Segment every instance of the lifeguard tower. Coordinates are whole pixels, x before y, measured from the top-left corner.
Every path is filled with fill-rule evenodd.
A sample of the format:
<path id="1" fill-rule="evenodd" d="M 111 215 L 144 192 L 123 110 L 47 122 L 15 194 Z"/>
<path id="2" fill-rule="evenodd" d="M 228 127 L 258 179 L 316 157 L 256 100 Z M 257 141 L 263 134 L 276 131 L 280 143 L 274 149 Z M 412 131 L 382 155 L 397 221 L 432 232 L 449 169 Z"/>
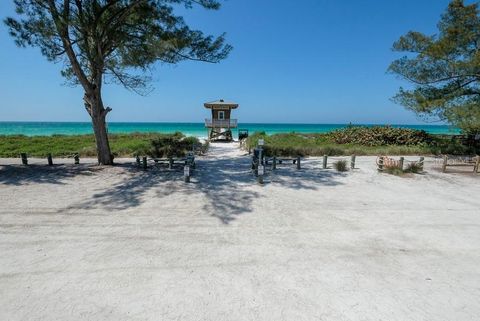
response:
<path id="1" fill-rule="evenodd" d="M 212 119 L 205 119 L 205 127 L 207 128 L 209 140 L 220 140 L 231 141 L 233 140 L 232 129 L 238 127 L 237 119 L 231 119 L 231 110 L 238 108 L 238 104 L 231 102 L 225 102 L 222 98 L 221 100 L 210 102 L 204 104 L 205 108 L 211 109 L 212 113 Z"/>

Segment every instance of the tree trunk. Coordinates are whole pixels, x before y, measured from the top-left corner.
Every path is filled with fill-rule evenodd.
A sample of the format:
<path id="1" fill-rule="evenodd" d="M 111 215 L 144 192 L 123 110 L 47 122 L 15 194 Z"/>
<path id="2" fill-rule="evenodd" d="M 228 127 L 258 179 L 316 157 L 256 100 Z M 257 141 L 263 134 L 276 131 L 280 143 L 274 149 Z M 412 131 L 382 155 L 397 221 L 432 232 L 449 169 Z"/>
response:
<path id="1" fill-rule="evenodd" d="M 97 89 L 89 95 L 87 93 L 85 96 L 85 106 L 91 117 L 97 148 L 97 153 L 98 163 L 102 165 L 113 165 L 113 156 L 111 153 L 108 137 L 106 125 L 106 116 L 111 109 L 108 106 L 105 110 L 102 100 L 100 91 L 97 86 Z"/>
<path id="2" fill-rule="evenodd" d="M 109 143 L 106 125 L 106 115 L 97 115 L 92 117 L 92 121 L 96 142 L 97 147 L 97 151 L 98 163 L 102 165 L 113 165 L 113 159 L 110 148 Z"/>

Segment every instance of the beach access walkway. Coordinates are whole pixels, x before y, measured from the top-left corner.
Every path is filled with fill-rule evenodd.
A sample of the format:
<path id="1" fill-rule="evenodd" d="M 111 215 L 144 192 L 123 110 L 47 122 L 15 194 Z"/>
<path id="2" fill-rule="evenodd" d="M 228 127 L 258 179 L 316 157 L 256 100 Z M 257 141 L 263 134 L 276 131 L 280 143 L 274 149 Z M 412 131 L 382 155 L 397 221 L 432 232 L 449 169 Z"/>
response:
<path id="1" fill-rule="evenodd" d="M 357 169 L 346 173 L 321 169 L 321 158 L 307 158 L 299 171 L 293 166 L 282 166 L 265 177 L 265 185 L 259 185 L 250 169 L 251 158 L 235 144 L 214 143 L 206 156 L 198 158 L 195 173 L 190 183 L 183 182 L 182 172 L 159 168 L 139 169 L 132 159 L 119 160 L 120 167 L 96 167 L 93 160 L 82 159 L 80 165 L 74 167 L 69 160 L 56 160 L 55 167 L 8 165 L 20 160 L 0 159 L 0 320 L 313 320 L 477 320 L 480 313 L 480 190 L 479 175 L 440 172 L 429 157 L 425 164 L 426 174 L 401 177 L 378 173 L 374 157 L 357 157 Z"/>

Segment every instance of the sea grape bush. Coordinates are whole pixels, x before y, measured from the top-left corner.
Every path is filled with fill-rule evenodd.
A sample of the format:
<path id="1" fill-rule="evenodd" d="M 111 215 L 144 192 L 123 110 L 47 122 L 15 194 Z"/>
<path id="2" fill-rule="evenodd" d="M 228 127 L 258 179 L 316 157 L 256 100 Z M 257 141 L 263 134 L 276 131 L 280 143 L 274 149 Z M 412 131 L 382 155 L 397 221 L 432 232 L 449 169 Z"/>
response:
<path id="1" fill-rule="evenodd" d="M 426 145 L 432 143 L 433 137 L 425 131 L 405 128 L 398 128 L 387 126 L 375 126 L 371 127 L 359 126 L 350 126 L 345 128 L 337 130 L 327 134 L 332 140 L 334 142 L 338 144 L 356 144 L 366 146 L 402 145 L 412 146 L 415 145 Z"/>

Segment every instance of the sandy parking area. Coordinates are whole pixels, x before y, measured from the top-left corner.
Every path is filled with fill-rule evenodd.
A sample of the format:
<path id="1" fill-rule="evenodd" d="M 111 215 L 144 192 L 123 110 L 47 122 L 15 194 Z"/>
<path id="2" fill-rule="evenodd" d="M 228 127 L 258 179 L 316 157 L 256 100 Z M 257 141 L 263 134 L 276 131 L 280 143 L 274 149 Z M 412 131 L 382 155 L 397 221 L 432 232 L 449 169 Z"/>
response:
<path id="1" fill-rule="evenodd" d="M 183 183 L 180 170 L 154 169 L 145 172 L 131 165 L 131 160 L 122 160 L 122 166 L 107 169 L 84 163 L 74 168 L 70 160 L 55 160 L 69 164 L 49 168 L 43 165 L 21 166 L 0 166 L 0 320 L 387 320 L 479 320 L 480 310 L 480 175 L 453 173 L 444 174 L 433 168 L 433 159 L 427 161 L 427 174 L 410 177 L 399 177 L 376 173 L 374 157 L 358 157 L 356 170 L 343 174 L 321 168 L 319 159 L 308 159 L 300 172 L 291 167 L 282 167 L 267 177 L 265 186 L 258 186 L 249 169 L 249 159 L 233 145 L 213 144 L 211 154 L 197 161 L 198 169 L 190 184 Z M 20 161 L 1 159 L 0 164 L 11 164 Z"/>

